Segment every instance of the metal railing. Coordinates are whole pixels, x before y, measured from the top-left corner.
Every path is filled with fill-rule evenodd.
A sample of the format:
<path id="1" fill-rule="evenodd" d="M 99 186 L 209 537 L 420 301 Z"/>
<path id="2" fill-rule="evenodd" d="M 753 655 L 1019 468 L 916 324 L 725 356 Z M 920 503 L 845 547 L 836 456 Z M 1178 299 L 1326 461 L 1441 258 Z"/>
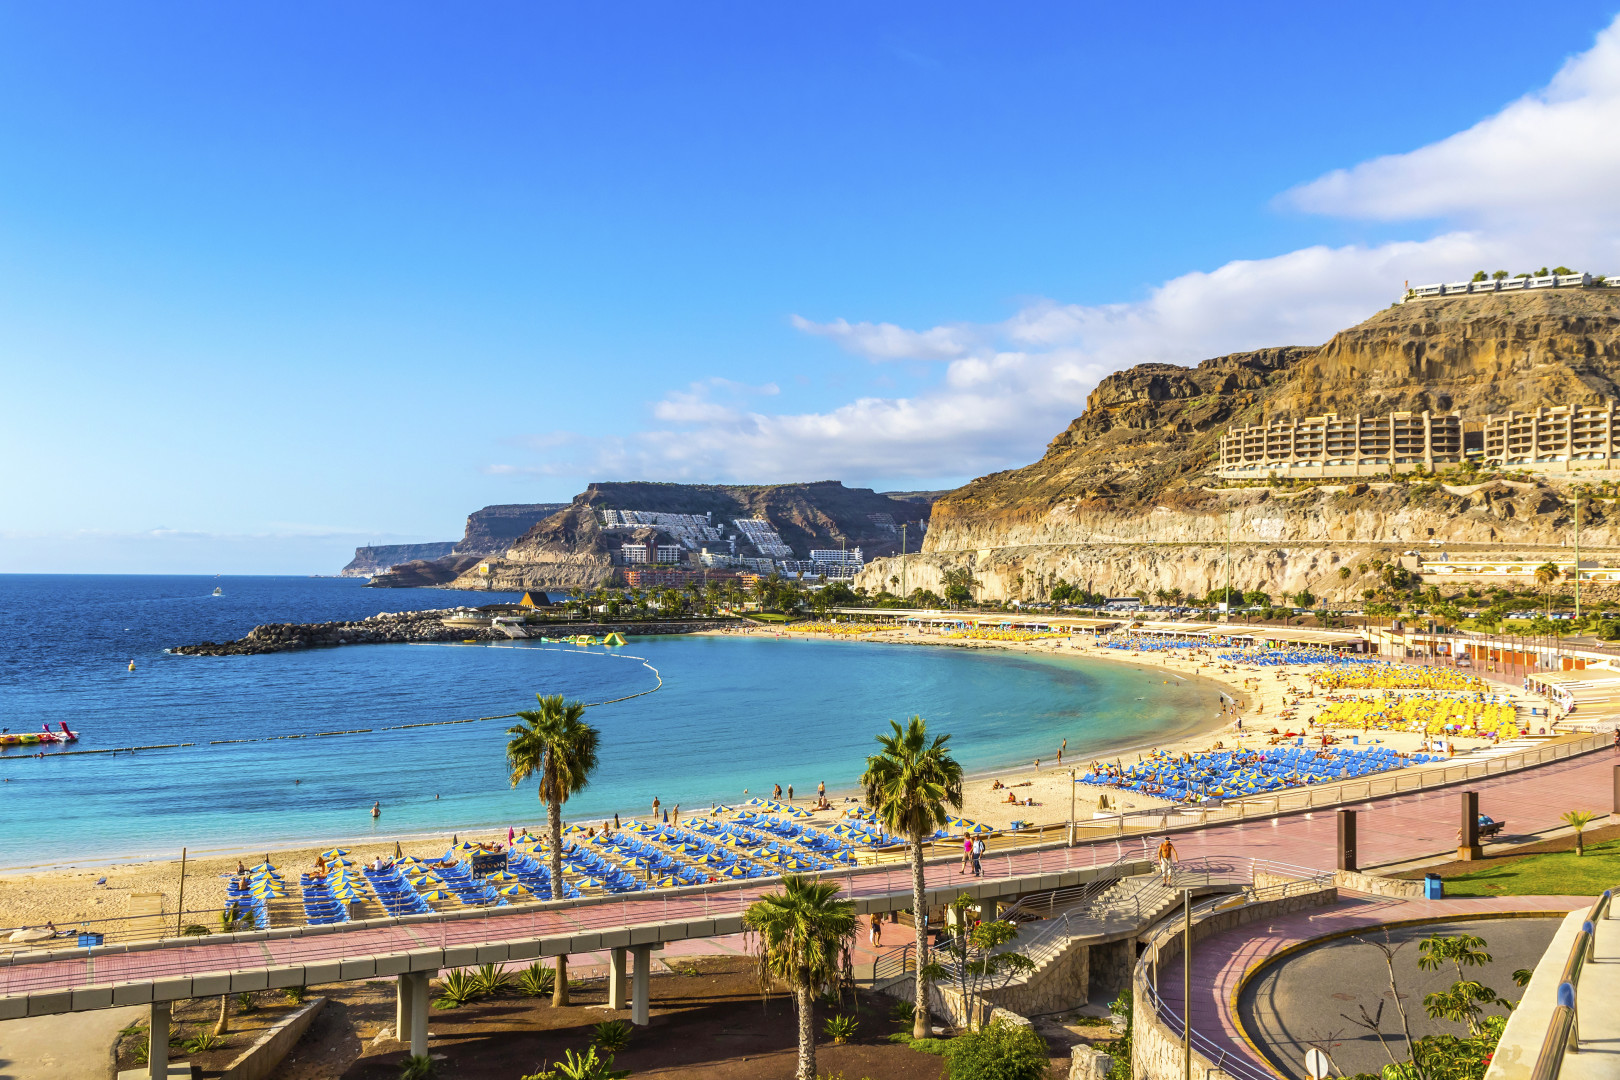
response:
<path id="1" fill-rule="evenodd" d="M 1216 1041 L 1194 1029 L 1163 1000 L 1158 991 L 1160 953 L 1164 945 L 1185 931 L 1178 918 L 1177 922 L 1162 929 L 1151 938 L 1149 949 L 1139 964 L 1147 967 L 1148 977 L 1143 980 L 1154 1017 L 1177 1034 L 1185 1036 L 1193 1049 L 1218 1069 L 1239 1080 L 1277 1080 L 1272 1071 L 1254 1061 L 1235 1045 Z M 1236 894 L 1215 897 L 1192 906 L 1191 912 L 1194 923 L 1212 915 L 1256 903 L 1316 892 L 1331 886 L 1335 876 L 1333 872 L 1310 870 L 1309 876 L 1260 887 L 1251 886 Z M 1254 859 L 1258 869 L 1279 874 L 1298 869 Z M 1189 1012 L 1188 1002 L 1182 1002 L 1183 1009 Z"/>
<path id="2" fill-rule="evenodd" d="M 1566 1053 L 1580 1053 L 1577 995 L 1579 980 L 1585 964 L 1594 959 L 1597 924 L 1606 918 L 1614 890 L 1607 890 L 1597 898 L 1573 941 L 1555 992 L 1555 1006 L 1541 1047 L 1532 1069 L 1531 1080 L 1557 1080 Z"/>

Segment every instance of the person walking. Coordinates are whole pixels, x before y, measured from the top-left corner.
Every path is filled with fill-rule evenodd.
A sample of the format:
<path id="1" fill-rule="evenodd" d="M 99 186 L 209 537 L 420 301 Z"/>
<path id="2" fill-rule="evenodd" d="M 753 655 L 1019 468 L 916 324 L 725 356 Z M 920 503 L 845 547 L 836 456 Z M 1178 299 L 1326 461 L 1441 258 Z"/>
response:
<path id="1" fill-rule="evenodd" d="M 1175 864 L 1178 858 L 1178 852 L 1167 836 L 1159 846 L 1156 854 L 1163 885 L 1168 886 L 1172 884 Z"/>
<path id="2" fill-rule="evenodd" d="M 779 784 L 775 784 L 773 788 L 773 799 L 779 801 L 782 796 L 782 786 Z"/>
<path id="3" fill-rule="evenodd" d="M 869 919 L 869 944 L 876 949 L 882 949 L 882 915 L 874 913 Z"/>
<path id="4" fill-rule="evenodd" d="M 963 844 L 963 855 L 958 873 L 963 874 L 969 871 L 974 844 L 972 834 L 968 833 L 964 833 Z"/>
<path id="5" fill-rule="evenodd" d="M 818 782 L 818 800 L 824 800 L 826 791 L 825 781 Z M 1620 750 L 1620 729 L 1617 729 L 1616 736 L 1616 748 Z"/>
<path id="6" fill-rule="evenodd" d="M 985 843 L 982 837 L 975 837 L 972 842 L 972 852 L 971 859 L 973 877 L 982 877 L 982 869 L 981 860 L 985 850 Z"/>
<path id="7" fill-rule="evenodd" d="M 679 804 L 675 804 L 672 813 L 671 824 L 678 826 L 679 822 Z"/>
<path id="8" fill-rule="evenodd" d="M 659 818 L 661 804 L 659 799 L 655 796 L 652 801 L 652 813 L 655 820 Z"/>
<path id="9" fill-rule="evenodd" d="M 790 804 L 794 799 L 793 791 L 793 786 L 790 784 L 786 787 L 787 800 Z"/>

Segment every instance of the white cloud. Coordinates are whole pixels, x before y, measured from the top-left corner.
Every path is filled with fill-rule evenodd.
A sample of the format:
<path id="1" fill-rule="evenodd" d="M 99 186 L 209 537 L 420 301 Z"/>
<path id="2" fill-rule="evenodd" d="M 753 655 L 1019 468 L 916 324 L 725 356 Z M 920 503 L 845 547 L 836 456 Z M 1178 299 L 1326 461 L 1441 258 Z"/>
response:
<path id="1" fill-rule="evenodd" d="M 795 314 L 790 317 L 791 325 L 802 332 L 831 339 L 847 351 L 874 360 L 950 360 L 966 354 L 972 346 L 973 338 L 968 328 L 959 326 L 942 326 L 923 331 L 909 330 L 894 324 L 864 322 L 853 324 L 842 318 L 826 323 L 816 323 Z"/>
<path id="2" fill-rule="evenodd" d="M 1569 60 L 1546 88 L 1521 99 L 1469 129 L 1412 152 L 1381 157 L 1328 175 L 1288 192 L 1284 201 L 1313 212 L 1376 220 L 1444 219 L 1513 230 L 1564 233 L 1620 225 L 1620 23 L 1620 19 L 1599 34 L 1592 49 Z"/>
<path id="3" fill-rule="evenodd" d="M 656 428 L 612 439 L 573 438 L 536 464 L 497 468 L 539 475 L 759 481 L 837 477 L 852 481 L 914 478 L 921 483 L 951 482 L 1029 461 L 1084 408 L 1086 396 L 1107 373 L 1148 361 L 1188 364 L 1229 352 L 1275 345 L 1314 345 L 1368 316 L 1399 295 L 1405 282 L 1451 280 L 1481 268 L 1530 269 L 1549 262 L 1620 274 L 1620 23 L 1618 18 L 1587 52 L 1570 60 L 1544 91 L 1523 98 L 1468 130 L 1425 147 L 1340 170 L 1282 195 L 1281 202 L 1310 211 L 1357 219 L 1443 221 L 1439 234 L 1370 246 L 1312 247 L 1185 274 L 1155 288 L 1141 301 L 1104 305 L 1033 303 L 1000 324 L 949 324 L 918 330 L 887 323 L 814 322 L 794 314 L 791 325 L 873 361 L 940 361 L 946 366 L 931 386 L 909 397 L 863 397 L 825 412 L 764 412 L 734 388 L 711 379 L 668 394 L 651 408 Z"/>

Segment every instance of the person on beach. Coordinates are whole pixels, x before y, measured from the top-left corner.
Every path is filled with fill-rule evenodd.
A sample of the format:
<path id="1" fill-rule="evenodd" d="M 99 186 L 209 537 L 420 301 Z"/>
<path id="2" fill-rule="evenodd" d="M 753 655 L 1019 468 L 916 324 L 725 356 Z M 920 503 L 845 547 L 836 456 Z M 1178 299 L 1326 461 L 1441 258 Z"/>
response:
<path id="1" fill-rule="evenodd" d="M 789 784 L 786 789 L 787 795 L 787 800 L 791 803 L 794 797 L 793 794 L 793 788 L 791 784 Z"/>
<path id="2" fill-rule="evenodd" d="M 775 784 L 773 791 L 773 799 L 780 800 L 782 796 L 782 788 L 780 784 Z"/>
<path id="3" fill-rule="evenodd" d="M 371 815 L 374 820 L 380 818 L 380 801 L 376 801 L 371 809 Z"/>
<path id="4" fill-rule="evenodd" d="M 679 822 L 679 804 L 674 804 L 671 820 L 671 824 L 678 826 Z"/>
<path id="5" fill-rule="evenodd" d="M 659 817 L 660 809 L 660 800 L 655 796 L 652 801 L 652 813 L 655 820 Z"/>
<path id="6" fill-rule="evenodd" d="M 826 790 L 825 781 L 818 782 L 818 799 L 825 802 Z M 1616 748 L 1620 751 L 1620 730 L 1616 731 Z"/>
<path id="7" fill-rule="evenodd" d="M 1172 883 L 1175 862 L 1178 858 L 1178 852 L 1167 836 L 1159 846 L 1156 853 L 1163 884 L 1167 886 Z"/>

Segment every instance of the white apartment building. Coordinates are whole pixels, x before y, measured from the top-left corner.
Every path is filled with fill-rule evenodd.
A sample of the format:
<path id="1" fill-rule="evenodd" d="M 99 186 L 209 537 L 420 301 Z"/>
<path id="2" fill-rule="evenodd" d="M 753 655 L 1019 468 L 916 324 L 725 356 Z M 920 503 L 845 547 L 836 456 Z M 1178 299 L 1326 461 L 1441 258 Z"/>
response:
<path id="1" fill-rule="evenodd" d="M 839 549 L 813 549 L 810 553 L 810 562 L 819 563 L 834 565 L 852 565 L 858 568 L 864 566 L 864 559 L 860 546 L 849 550 Z"/>
<path id="2" fill-rule="evenodd" d="M 1458 413 L 1436 415 L 1428 412 L 1397 412 L 1371 417 L 1331 414 L 1230 429 L 1221 440 L 1218 476 L 1234 478 L 1264 478 L 1274 473 L 1284 478 L 1368 476 L 1458 464 L 1465 460 L 1462 418 Z"/>
<path id="3" fill-rule="evenodd" d="M 1614 468 L 1620 453 L 1616 432 L 1616 403 L 1612 400 L 1601 405 L 1575 404 L 1538 408 L 1533 412 L 1488 415 L 1484 429 L 1484 460 L 1490 464 L 1503 467 L 1519 466 L 1542 470 L 1573 471 L 1582 468 Z"/>
<path id="4" fill-rule="evenodd" d="M 656 548 L 656 562 L 663 564 L 681 563 L 683 548 L 681 544 L 659 544 Z"/>
<path id="5" fill-rule="evenodd" d="M 648 544 L 643 542 L 633 542 L 621 544 L 621 556 L 624 564 L 629 565 L 645 564 L 650 561 Z"/>

